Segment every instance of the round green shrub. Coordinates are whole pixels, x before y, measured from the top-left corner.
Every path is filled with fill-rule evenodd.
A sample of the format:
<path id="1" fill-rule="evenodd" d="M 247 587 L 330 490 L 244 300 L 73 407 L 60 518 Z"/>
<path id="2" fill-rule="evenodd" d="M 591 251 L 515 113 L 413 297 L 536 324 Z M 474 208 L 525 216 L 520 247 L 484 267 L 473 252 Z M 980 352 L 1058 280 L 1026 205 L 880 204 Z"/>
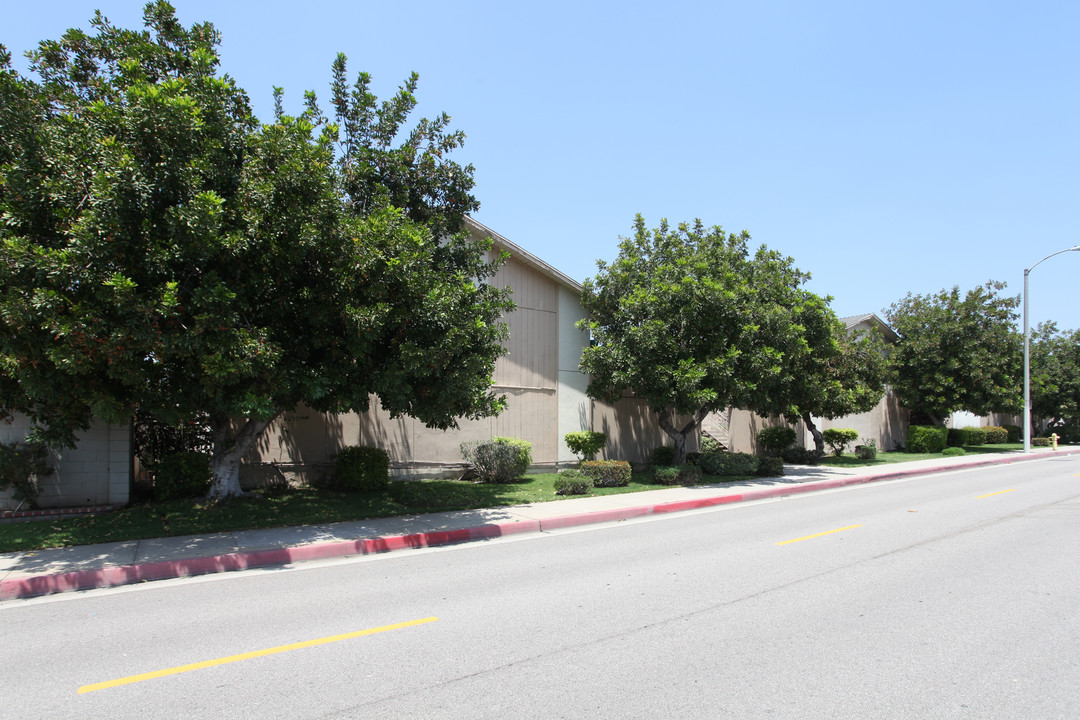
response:
<path id="1" fill-rule="evenodd" d="M 470 464 L 480 479 L 485 482 L 498 483 L 510 482 L 524 475 L 532 462 L 530 442 L 514 438 L 496 437 L 488 441 L 462 443 L 460 447 L 463 456 Z"/>
<path id="2" fill-rule="evenodd" d="M 986 435 L 986 444 L 1000 444 L 1009 442 L 1009 432 L 1004 426 L 986 426 L 982 428 Z"/>
<path id="3" fill-rule="evenodd" d="M 166 455 L 153 465 L 153 497 L 158 500 L 169 500 L 204 496 L 209 492 L 211 481 L 211 472 L 209 466 L 210 454 L 194 451 L 185 451 Z"/>
<path id="4" fill-rule="evenodd" d="M 939 453 L 947 446 L 947 439 L 948 429 L 943 426 L 911 425 L 908 429 L 905 444 L 906 451 L 910 453 Z"/>
<path id="5" fill-rule="evenodd" d="M 348 491 L 372 492 L 384 490 L 389 486 L 389 455 L 380 448 L 361 446 L 350 446 L 341 450 L 336 457 L 333 474 L 337 485 L 340 489 Z"/>
<path id="6" fill-rule="evenodd" d="M 763 477 L 780 477 L 784 475 L 784 460 L 780 457 L 766 457 L 760 459 L 758 468 L 756 474 Z"/>
<path id="7" fill-rule="evenodd" d="M 721 445 L 720 442 L 711 436 L 703 434 L 700 441 L 700 452 L 703 453 L 724 451 Z"/>
<path id="8" fill-rule="evenodd" d="M 591 484 L 590 478 L 579 472 L 574 470 L 563 470 L 558 472 L 558 476 L 553 484 L 556 495 L 580 495 L 587 494 Z"/>
<path id="9" fill-rule="evenodd" d="M 650 453 L 649 460 L 650 467 L 665 466 L 669 466 L 673 464 L 675 451 L 674 447 L 670 446 L 658 446 Z"/>
<path id="10" fill-rule="evenodd" d="M 784 449 L 781 453 L 781 457 L 783 461 L 789 464 L 806 465 L 819 465 L 821 458 L 815 449 L 809 449 L 795 446 Z"/>
<path id="11" fill-rule="evenodd" d="M 745 475 L 756 475 L 760 465 L 761 459 L 753 455 L 733 452 L 704 453 L 699 459 L 699 466 L 703 473 L 710 475 L 728 476 Z"/>
<path id="12" fill-rule="evenodd" d="M 756 438 L 758 443 L 766 450 L 773 454 L 778 454 L 795 443 L 797 435 L 794 429 L 786 426 L 775 426 L 761 429 L 757 434 Z"/>
<path id="13" fill-rule="evenodd" d="M 691 465 L 686 465 L 682 466 L 658 466 L 653 468 L 653 479 L 656 484 L 667 485 L 691 485 L 699 483 L 702 477 L 702 473 L 701 468 Z"/>
<path id="14" fill-rule="evenodd" d="M 944 449 L 941 454 L 944 456 L 962 456 L 966 454 L 966 451 L 961 447 L 952 446 Z"/>
<path id="15" fill-rule="evenodd" d="M 605 447 L 607 439 L 607 435 L 601 432 L 589 431 L 580 431 L 567 433 L 564 438 L 567 445 L 571 452 L 586 460 L 590 460 Z"/>
<path id="16" fill-rule="evenodd" d="M 822 436 L 825 443 L 829 445 L 835 457 L 841 457 L 847 444 L 858 439 L 859 435 L 857 430 L 846 428 L 831 428 L 823 431 Z"/>
<path id="17" fill-rule="evenodd" d="M 877 452 L 877 445 L 865 444 L 863 445 L 859 445 L 855 447 L 855 453 L 857 458 L 861 460 L 871 460 L 876 458 Z"/>

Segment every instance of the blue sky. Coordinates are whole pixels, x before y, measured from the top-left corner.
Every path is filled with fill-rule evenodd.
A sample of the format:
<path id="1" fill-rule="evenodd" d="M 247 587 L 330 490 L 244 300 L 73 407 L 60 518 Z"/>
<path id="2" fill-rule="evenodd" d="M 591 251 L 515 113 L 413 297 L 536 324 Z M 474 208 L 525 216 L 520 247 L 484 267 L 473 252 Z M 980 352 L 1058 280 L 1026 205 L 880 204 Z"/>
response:
<path id="1" fill-rule="evenodd" d="M 1077 217 L 1080 206 L 1080 3 L 1039 1 L 771 2 L 433 2 L 207 2 L 174 2 L 185 25 L 209 19 L 223 33 L 222 68 L 247 90 L 260 117 L 271 118 L 273 85 L 286 88 L 286 111 L 299 112 L 305 88 L 327 100 L 331 61 L 339 50 L 349 55 L 351 73 L 369 71 L 377 94 L 388 96 L 414 70 L 420 74 L 418 117 L 448 111 L 469 139 L 456 159 L 475 165 L 480 221 L 576 279 L 595 275 L 597 259 L 611 260 L 639 211 L 650 225 L 701 218 L 791 255 L 840 315 L 879 312 L 908 292 L 929 293 L 958 284 L 964 290 L 992 279 L 1006 281 L 1009 294 L 1020 295 L 1024 269 L 1054 251 L 1080 244 Z M 140 27 L 142 2 L 15 2 L 5 9 L 0 39 L 26 68 L 20 54 L 71 26 L 85 27 L 96 7 L 119 26 Z M 1079 252 L 1060 255 L 1039 266 L 1031 275 L 1031 323 L 1053 319 L 1063 328 L 1080 328 Z"/>

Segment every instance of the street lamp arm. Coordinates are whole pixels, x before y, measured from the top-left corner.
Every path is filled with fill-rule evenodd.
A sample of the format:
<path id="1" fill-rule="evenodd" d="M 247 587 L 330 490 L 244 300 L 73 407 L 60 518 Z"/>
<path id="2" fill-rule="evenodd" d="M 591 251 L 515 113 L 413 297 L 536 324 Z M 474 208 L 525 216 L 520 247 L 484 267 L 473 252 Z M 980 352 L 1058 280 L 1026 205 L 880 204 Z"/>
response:
<path id="1" fill-rule="evenodd" d="M 1037 266 L 1046 260 L 1057 255 L 1067 252 L 1076 251 L 1080 251 L 1080 245 L 1077 245 L 1070 248 L 1064 249 L 1050 254 L 1043 258 L 1027 269 L 1025 269 L 1025 276 Z"/>

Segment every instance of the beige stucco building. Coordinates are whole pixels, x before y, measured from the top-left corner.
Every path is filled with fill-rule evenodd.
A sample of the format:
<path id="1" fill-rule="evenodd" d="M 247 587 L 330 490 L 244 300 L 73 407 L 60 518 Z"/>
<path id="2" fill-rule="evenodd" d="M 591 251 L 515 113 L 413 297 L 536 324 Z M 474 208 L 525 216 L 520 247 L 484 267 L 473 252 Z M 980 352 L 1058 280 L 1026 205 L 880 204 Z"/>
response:
<path id="1" fill-rule="evenodd" d="M 666 442 L 662 432 L 640 403 L 630 397 L 612 406 L 591 401 L 586 394 L 588 379 L 579 369 L 581 350 L 589 344 L 588 334 L 575 326 L 585 315 L 580 300 L 582 285 L 484 225 L 469 218 L 468 229 L 475 238 L 491 237 L 495 251 L 506 251 L 510 258 L 490 281 L 494 286 L 511 288 L 517 309 L 505 316 L 510 331 L 506 355 L 497 361 L 492 390 L 507 397 L 507 409 L 497 417 L 461 422 L 459 430 L 434 430 L 411 418 L 392 419 L 373 402 L 373 408 L 364 414 L 328 415 L 300 406 L 271 425 L 247 459 L 241 473 L 245 483 L 258 484 L 270 478 L 310 481 L 330 471 L 335 453 L 347 445 L 369 445 L 384 448 L 390 454 L 392 473 L 397 476 L 454 475 L 464 467 L 460 443 L 505 436 L 531 441 L 534 467 L 552 469 L 578 461 L 563 442 L 567 432 L 594 429 L 608 433 L 610 440 L 603 456 L 643 463 L 652 448 Z"/>

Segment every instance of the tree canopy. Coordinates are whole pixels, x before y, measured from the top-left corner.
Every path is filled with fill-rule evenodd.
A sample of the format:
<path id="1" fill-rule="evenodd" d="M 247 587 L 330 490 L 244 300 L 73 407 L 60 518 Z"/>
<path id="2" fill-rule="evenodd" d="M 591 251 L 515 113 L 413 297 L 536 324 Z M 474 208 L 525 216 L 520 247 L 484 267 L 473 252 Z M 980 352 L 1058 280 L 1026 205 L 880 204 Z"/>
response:
<path id="1" fill-rule="evenodd" d="M 465 212 L 475 208 L 471 171 L 442 158 L 465 137 L 447 130 L 448 116 L 405 126 L 414 104 L 415 75 L 394 98 L 379 105 L 362 73 L 350 92 L 345 86 L 345 57 L 334 62 L 332 88 L 338 124 L 327 122 L 310 92 L 305 113 L 264 124 L 252 116 L 246 93 L 218 69 L 219 34 L 208 22 L 184 29 L 166 1 L 146 5 L 144 31 L 118 29 L 97 13 L 91 35 L 76 29 L 30 53 L 35 80 L 12 71 L 9 54 L 0 47 L 0 326 L 0 409 L 29 414 L 46 438 L 69 445 L 94 416 L 124 421 L 137 411 L 171 423 L 198 413 L 214 426 L 213 496 L 239 493 L 238 462 L 274 417 L 302 402 L 322 411 L 366 410 L 372 395 L 393 415 L 409 414 L 434 427 L 455 428 L 458 418 L 496 414 L 505 402 L 491 392 L 491 377 L 506 331 L 499 319 L 512 306 L 506 293 L 484 283 L 500 262 L 488 260 L 489 243 L 473 242 L 462 232 Z"/>
<path id="2" fill-rule="evenodd" d="M 615 403 L 627 389 L 647 402 L 665 433 L 674 441 L 678 465 L 684 461 L 687 437 L 708 413 L 732 406 L 764 412 L 790 405 L 780 399 L 794 384 L 791 373 L 809 351 L 802 319 L 824 316 L 828 303 L 801 287 L 809 276 L 793 266 L 792 260 L 762 246 L 751 256 L 748 233 L 726 233 L 718 226 L 707 228 L 699 221 L 673 228 L 665 221 L 650 231 L 640 215 L 636 219 L 634 236 L 622 239 L 618 258 L 612 263 L 599 262 L 596 278 L 585 281 L 582 302 L 590 318 L 578 325 L 591 331 L 593 344 L 582 353 L 581 368 L 591 374 L 589 396 Z"/>
<path id="3" fill-rule="evenodd" d="M 762 409 L 793 422 L 801 419 L 814 438 L 817 454 L 823 455 L 825 441 L 820 429 L 815 425 L 814 418 L 832 419 L 873 410 L 885 393 L 886 349 L 882 338 L 874 331 L 849 331 L 827 305 L 828 299 L 808 301 L 799 308 L 796 320 L 803 329 L 805 352 L 786 355 L 782 389 L 775 391 L 773 407 Z"/>
<path id="4" fill-rule="evenodd" d="M 1060 331 L 1053 322 L 1039 324 L 1032 335 L 1030 350 L 1031 407 L 1033 413 L 1054 425 L 1064 426 L 1071 436 L 1080 438 L 1080 330 Z"/>
<path id="5" fill-rule="evenodd" d="M 1015 328 L 1020 297 L 1001 296 L 1005 283 L 989 282 L 962 294 L 958 286 L 929 295 L 909 294 L 885 311 L 889 323 L 901 338 L 890 354 L 890 382 L 902 403 L 924 421 L 940 424 L 954 411 L 963 410 L 979 415 L 1020 409 L 1022 338 Z"/>

